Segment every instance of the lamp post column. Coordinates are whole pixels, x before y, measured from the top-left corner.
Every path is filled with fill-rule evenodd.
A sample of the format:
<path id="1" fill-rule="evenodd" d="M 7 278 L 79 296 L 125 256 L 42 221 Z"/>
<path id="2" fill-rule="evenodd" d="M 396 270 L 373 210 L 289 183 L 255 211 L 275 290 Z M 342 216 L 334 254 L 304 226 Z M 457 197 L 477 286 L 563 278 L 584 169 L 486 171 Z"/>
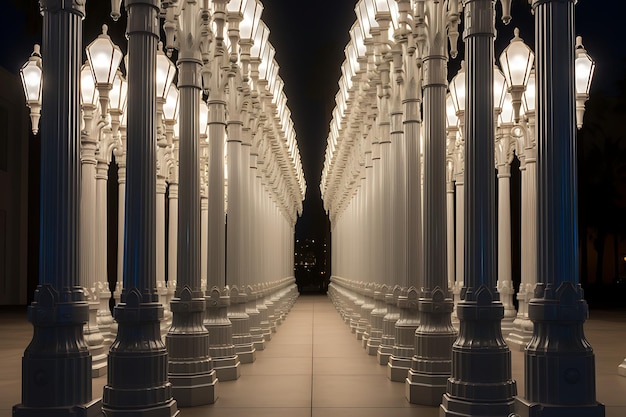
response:
<path id="1" fill-rule="evenodd" d="M 575 60 L 574 43 L 574 0 L 534 0 L 532 4 L 535 18 L 536 36 L 536 95 L 537 169 L 537 271 L 538 283 L 533 298 L 529 303 L 529 317 L 534 323 L 533 337 L 525 350 L 525 398 L 517 398 L 516 411 L 531 416 L 554 415 L 562 416 L 567 415 L 604 416 L 604 406 L 596 401 L 595 382 L 595 359 L 592 348 L 584 336 L 583 325 L 588 315 L 588 310 L 579 281 L 577 222 L 577 172 L 574 67 Z"/>
<path id="2" fill-rule="evenodd" d="M 461 297 L 461 291 L 464 284 L 464 246 L 465 202 L 465 181 L 464 183 L 465 175 L 464 169 L 465 161 L 465 140 L 460 136 L 455 142 L 454 159 L 454 174 L 455 200 L 455 284 L 453 289 L 454 303 L 454 308 L 452 316 L 454 325 L 458 328 L 458 322 L 457 307 Z"/>
<path id="3" fill-rule="evenodd" d="M 238 120 L 240 111 L 238 101 L 234 70 L 228 74 L 230 87 L 229 103 L 232 107 L 229 111 L 227 147 L 228 169 L 228 199 L 227 253 L 226 261 L 227 265 L 226 271 L 228 283 L 231 287 L 231 301 L 228 316 L 232 324 L 232 339 L 241 363 L 252 363 L 255 359 L 255 350 L 250 331 L 250 319 L 245 310 L 247 299 L 244 285 L 240 260 L 243 236 L 242 229 L 243 208 L 242 181 L 242 121 Z"/>
<path id="4" fill-rule="evenodd" d="M 127 186 L 128 196 L 125 209 L 124 262 L 123 266 L 124 284 L 121 301 L 115 308 L 115 317 L 118 323 L 118 336 L 110 348 L 108 379 L 103 396 L 103 410 L 106 416 L 126 416 L 129 409 L 135 410 L 136 415 L 147 416 L 178 415 L 177 405 L 172 396 L 172 388 L 167 375 L 168 364 L 167 351 L 160 337 L 159 324 L 163 317 L 163 306 L 159 303 L 156 288 L 156 215 L 156 161 L 155 148 L 156 126 L 155 91 L 156 53 L 159 29 L 159 0 L 125 0 L 128 17 L 127 29 L 129 58 L 128 73 L 127 136 Z M 137 369 L 145 369 L 151 372 L 137 372 Z"/>
<path id="5" fill-rule="evenodd" d="M 494 44 L 495 24 L 495 0 L 464 0 L 465 12 L 465 26 L 464 35 L 466 56 L 465 155 L 465 278 L 457 313 L 460 323 L 459 337 L 452 346 L 452 373 L 448 381 L 441 408 L 442 416 L 501 416 L 511 414 L 517 385 L 511 376 L 511 353 L 502 337 L 500 323 L 504 312 L 496 286 L 496 264 L 495 249 L 496 237 L 494 205 L 495 201 L 494 144 L 495 133 L 493 83 Z"/>
<path id="6" fill-rule="evenodd" d="M 41 161 L 41 225 L 39 283 L 27 315 L 33 326 L 33 339 L 24 352 L 22 363 L 22 403 L 13 407 L 13 415 L 18 417 L 36 415 L 82 416 L 95 415 L 100 407 L 100 400 L 93 401 L 91 374 L 92 358 L 84 341 L 82 329 L 88 318 L 89 311 L 79 279 L 79 217 L 80 175 L 80 114 L 79 79 L 81 59 L 82 21 L 85 15 L 84 1 L 41 0 L 40 5 L 43 15 L 43 45 L 44 78 L 41 129 L 43 155 L 55 157 L 44 157 Z"/>
<path id="7" fill-rule="evenodd" d="M 425 220 L 423 228 L 423 284 L 421 288 L 418 303 L 420 323 L 415 332 L 415 352 L 407 379 L 406 388 L 407 399 L 412 403 L 437 406 L 441 403 L 441 396 L 445 393 L 446 383 L 451 371 L 451 347 L 456 337 L 456 332 L 451 323 L 451 315 L 453 303 L 448 286 L 446 248 L 446 140 L 446 107 L 447 75 L 446 32 L 444 3 L 427 1 L 425 5 L 424 16 L 418 16 L 418 22 L 421 17 L 429 18 L 427 22 L 417 23 L 425 25 L 428 37 L 423 59 L 424 115 L 425 134 L 424 141 L 424 188 L 423 215 Z"/>
<path id="8" fill-rule="evenodd" d="M 399 33 L 402 44 L 404 58 L 405 78 L 403 85 L 404 90 L 403 109 L 404 146 L 402 150 L 406 166 L 404 174 L 405 180 L 406 199 L 403 203 L 409 212 L 404 212 L 407 234 L 405 247 L 399 249 L 405 250 L 406 274 L 398 283 L 402 287 L 401 293 L 396 287 L 394 300 L 400 315 L 394 325 L 394 342 L 391 356 L 388 361 L 387 376 L 392 381 L 405 383 L 414 353 L 415 331 L 419 324 L 419 314 L 417 308 L 417 295 L 416 288 L 420 287 L 423 281 L 421 268 L 423 256 L 422 239 L 421 159 L 420 158 L 421 90 L 420 73 L 416 63 L 415 46 L 411 38 L 411 48 L 404 37 L 412 37 L 412 33 Z M 409 2 L 399 0 L 398 5 L 403 18 L 401 25 L 407 25 L 406 16 Z"/>
<path id="9" fill-rule="evenodd" d="M 503 131 L 496 138 L 495 148 L 498 189 L 498 260 L 497 287 L 504 309 L 504 316 L 501 322 L 502 335 L 507 334 L 512 330 L 512 326 L 516 313 L 512 299 L 514 291 L 512 279 L 511 250 L 511 218 L 510 195 L 510 172 L 513 155 L 513 144 L 508 127 L 503 126 L 499 129 Z"/>
<path id="10" fill-rule="evenodd" d="M 171 178 L 168 188 L 168 203 L 169 207 L 168 226 L 168 275 L 168 287 L 177 282 L 177 270 L 178 234 L 179 200 L 179 191 L 178 176 L 175 172 L 172 179 Z M 177 167 L 173 169 L 177 171 Z"/>
<path id="11" fill-rule="evenodd" d="M 200 268 L 201 264 L 200 225 L 200 126 L 199 118 L 201 94 L 201 62 L 199 27 L 198 28 L 200 7 L 196 1 L 186 0 L 183 5 L 182 18 L 185 23 L 179 34 L 186 42 L 180 42 L 178 60 L 179 75 L 178 82 L 180 102 L 179 124 L 180 128 L 178 189 L 179 195 L 177 269 L 177 280 L 175 295 L 171 303 L 173 321 L 165 339 L 169 355 L 169 364 L 168 375 L 173 387 L 173 395 L 181 406 L 194 406 L 214 403 L 217 398 L 217 380 L 209 354 L 209 333 L 203 324 L 205 305 L 204 295 L 201 287 Z"/>
<path id="12" fill-rule="evenodd" d="M 100 219 L 96 216 L 98 211 L 96 191 L 96 169 L 97 161 L 96 156 L 97 140 L 94 136 L 98 134 L 98 129 L 91 129 L 91 120 L 87 120 L 85 124 L 89 127 L 81 132 L 81 182 L 80 205 L 80 259 L 79 263 L 80 273 L 80 283 L 85 288 L 86 296 L 89 306 L 89 319 L 83 330 L 85 341 L 90 351 L 92 358 L 92 377 L 103 376 L 107 369 L 104 339 L 97 323 L 97 316 L 99 304 L 97 292 L 97 262 L 99 255 L 97 251 L 97 233 Z M 94 114 L 95 106 L 87 104 L 84 108 L 85 119 L 91 119 Z"/>

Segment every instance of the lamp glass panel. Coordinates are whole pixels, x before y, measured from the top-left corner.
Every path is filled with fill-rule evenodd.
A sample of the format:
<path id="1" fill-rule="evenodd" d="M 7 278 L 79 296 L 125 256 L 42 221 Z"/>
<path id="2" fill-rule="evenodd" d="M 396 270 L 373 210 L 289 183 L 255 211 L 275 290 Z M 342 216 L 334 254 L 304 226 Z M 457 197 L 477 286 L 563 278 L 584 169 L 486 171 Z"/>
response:
<path id="1" fill-rule="evenodd" d="M 466 94 L 465 81 L 465 71 L 461 69 L 457 74 L 452 80 L 449 87 L 454 106 L 457 112 L 465 110 L 465 98 Z"/>
<path id="2" fill-rule="evenodd" d="M 357 58 L 361 57 L 365 57 L 366 53 L 366 47 L 364 41 L 363 32 L 358 22 L 356 22 L 350 31 L 350 35 L 354 45 L 355 45 L 357 56 Z"/>
<path id="3" fill-rule="evenodd" d="M 113 82 L 112 88 L 109 94 L 110 101 L 109 106 L 110 108 L 115 110 L 124 111 L 126 107 L 127 91 L 128 85 L 126 81 L 119 70 L 118 70 Z"/>
<path id="4" fill-rule="evenodd" d="M 81 98 L 82 104 L 91 105 L 96 105 L 99 97 L 97 89 L 95 87 L 95 83 L 93 77 L 92 72 L 88 64 L 84 64 L 81 70 L 80 84 Z"/>
<path id="5" fill-rule="evenodd" d="M 501 71 L 496 67 L 494 67 L 494 79 L 493 77 L 494 83 L 494 106 L 496 109 L 500 109 L 505 98 L 506 92 L 507 91 L 505 78 Z"/>
<path id="6" fill-rule="evenodd" d="M 447 126 L 450 127 L 454 127 L 458 125 L 458 119 L 451 95 L 449 93 L 446 98 L 446 118 Z"/>
<path id="7" fill-rule="evenodd" d="M 173 80 L 176 70 L 175 66 L 167 56 L 161 51 L 161 50 L 157 51 L 156 64 L 156 93 L 158 98 L 165 99 L 169 88 Z"/>
<path id="8" fill-rule="evenodd" d="M 42 69 L 35 61 L 29 60 L 21 69 L 20 71 L 24 90 L 27 101 L 40 102 L 41 98 L 42 78 Z"/>
<path id="9" fill-rule="evenodd" d="M 243 19 L 239 26 L 240 34 L 240 39 L 252 40 L 258 27 L 261 16 L 263 9 L 262 4 L 257 0 L 249 0 L 244 10 Z"/>
<path id="10" fill-rule="evenodd" d="M 581 53 L 583 54 L 578 54 L 575 60 L 575 85 L 577 94 L 588 94 L 589 92 L 592 79 L 595 68 L 595 64 L 591 58 L 585 53 Z"/>
<path id="11" fill-rule="evenodd" d="M 522 98 L 525 112 L 534 112 L 536 104 L 536 79 L 534 69 L 530 74 L 526 88 Z"/>
<path id="12" fill-rule="evenodd" d="M 169 120 L 173 120 L 177 119 L 178 108 L 179 104 L 179 92 L 177 87 L 173 83 L 169 89 L 165 102 L 163 106 L 163 110 L 164 118 Z"/>
<path id="13" fill-rule="evenodd" d="M 206 135 L 208 132 L 208 113 L 209 111 L 208 106 L 204 100 L 200 99 L 199 108 L 199 133 L 202 135 Z"/>
<path id="14" fill-rule="evenodd" d="M 230 13 L 243 13 L 243 9 L 245 8 L 247 1 L 248 0 L 229 0 L 227 3 L 227 12 Z"/>
<path id="15" fill-rule="evenodd" d="M 499 124 L 510 124 L 514 123 L 514 112 L 512 98 L 511 94 L 507 93 L 502 104 L 501 111 L 499 115 Z"/>
<path id="16" fill-rule="evenodd" d="M 269 30 L 267 26 L 261 20 L 255 33 L 252 46 L 250 50 L 250 54 L 251 58 L 261 58 L 266 47 L 269 34 Z"/>

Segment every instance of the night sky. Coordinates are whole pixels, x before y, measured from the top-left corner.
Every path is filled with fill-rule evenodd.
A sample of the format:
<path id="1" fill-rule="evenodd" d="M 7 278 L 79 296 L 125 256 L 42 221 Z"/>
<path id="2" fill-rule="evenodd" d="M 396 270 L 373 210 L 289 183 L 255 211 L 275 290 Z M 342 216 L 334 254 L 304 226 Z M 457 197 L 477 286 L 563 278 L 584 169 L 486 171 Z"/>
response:
<path id="1" fill-rule="evenodd" d="M 265 0 L 262 18 L 270 30 L 270 40 L 276 49 L 276 59 L 280 66 L 280 75 L 286 83 L 284 89 L 295 126 L 307 185 L 307 192 L 303 216 L 298 223 L 296 234 L 298 238 L 323 236 L 325 216 L 319 194 L 319 183 L 330 119 L 340 73 L 340 65 L 344 58 L 344 48 L 349 39 L 348 31 L 355 20 L 354 9 L 357 0 L 323 0 L 311 1 L 289 0 Z M 617 81 L 626 79 L 626 46 L 623 39 L 623 31 L 619 21 L 626 11 L 626 5 L 620 1 L 604 2 L 580 0 L 577 5 L 576 33 L 583 36 L 583 41 L 588 53 L 598 62 L 591 93 L 603 91 L 610 95 L 616 90 Z M 3 43 L 0 65 L 16 74 L 32 50 L 32 43 L 41 43 L 41 21 L 36 0 L 5 0 L 5 7 L 0 17 L 0 33 Z M 84 23 L 85 46 L 96 37 L 103 23 L 108 23 L 114 41 L 125 51 L 123 41 L 124 21 L 113 23 L 109 16 L 109 0 L 88 0 L 87 5 L 87 16 Z M 508 27 L 497 21 L 496 57 L 512 38 L 513 27 L 520 26 L 522 38 L 530 45 L 534 44 L 532 17 L 527 0 L 513 0 L 513 20 Z M 457 71 L 461 57 L 450 61 L 450 79 Z M 501 6 L 497 4 L 498 20 Z"/>

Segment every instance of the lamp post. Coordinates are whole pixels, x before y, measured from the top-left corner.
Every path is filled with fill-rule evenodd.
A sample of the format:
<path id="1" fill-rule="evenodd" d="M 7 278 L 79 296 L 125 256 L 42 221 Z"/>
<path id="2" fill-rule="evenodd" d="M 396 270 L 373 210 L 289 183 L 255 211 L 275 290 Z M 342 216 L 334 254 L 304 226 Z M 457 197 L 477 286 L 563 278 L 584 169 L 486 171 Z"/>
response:
<path id="1" fill-rule="evenodd" d="M 39 44 L 35 44 L 33 51 L 28 61 L 24 64 L 20 70 L 20 74 L 26 98 L 27 104 L 30 109 L 30 115 L 33 135 L 38 134 L 42 99 L 42 62 L 40 48 Z"/>
<path id="2" fill-rule="evenodd" d="M 498 119 L 498 125 L 496 129 L 495 146 L 495 158 L 497 173 L 498 190 L 497 194 L 498 198 L 498 226 L 497 233 L 498 237 L 497 286 L 504 309 L 504 314 L 501 324 L 502 335 L 507 335 L 512 330 L 513 322 L 517 313 L 514 307 L 512 298 L 514 293 L 512 278 L 511 249 L 511 221 L 510 188 L 511 165 L 514 156 L 515 140 L 511 132 L 515 117 L 515 112 L 511 95 L 507 92 Z"/>
<path id="3" fill-rule="evenodd" d="M 92 400 L 91 368 L 92 359 L 83 338 L 82 327 L 88 320 L 89 308 L 79 281 L 79 251 L 80 129 L 80 98 L 79 83 L 81 55 L 82 21 L 85 15 L 84 2 L 70 2 L 55 0 L 41 0 L 40 4 L 43 20 L 42 61 L 46 63 L 43 78 L 54 81 L 46 82 L 42 89 L 41 155 L 56 155 L 56 158 L 41 158 L 41 226 L 39 280 L 33 303 L 29 307 L 29 320 L 33 325 L 33 339 L 24 352 L 22 363 L 22 402 L 13 407 L 13 415 L 18 417 L 40 415 L 93 415 L 98 412 L 101 400 Z M 23 68 L 22 75 L 31 107 L 36 105 L 36 83 L 30 78 L 38 72 L 31 64 Z M 32 127 L 37 130 L 35 116 Z M 37 65 L 38 61 L 34 55 L 33 62 Z"/>
<path id="4" fill-rule="evenodd" d="M 200 123 L 200 107 L 202 82 L 201 75 L 202 58 L 201 44 L 208 41 L 208 33 L 202 33 L 203 19 L 208 19 L 208 10 L 195 1 L 185 1 L 175 5 L 169 5 L 166 13 L 174 9 L 174 15 L 180 14 L 183 24 L 178 27 L 176 35 L 180 41 L 174 46 L 178 49 L 178 62 L 179 73 L 178 82 L 180 107 L 179 116 L 179 135 L 178 222 L 176 290 L 171 305 L 173 321 L 165 339 L 169 355 L 169 378 L 173 387 L 173 394 L 179 404 L 186 406 L 192 406 L 214 403 L 217 398 L 217 380 L 209 354 L 209 333 L 203 325 L 205 301 L 201 286 L 200 269 L 201 264 L 200 219 L 200 148 L 201 134 L 206 128 L 206 119 L 203 127 Z M 162 55 L 164 73 L 170 74 L 169 60 Z M 157 61 L 157 75 L 160 65 Z"/>
<path id="5" fill-rule="evenodd" d="M 160 41 L 157 46 L 155 79 L 156 83 L 156 179 L 156 213 L 155 217 L 156 225 L 156 284 L 160 302 L 164 308 L 164 319 L 161 323 L 161 333 L 164 338 L 172 322 L 172 313 L 167 299 L 168 291 L 165 280 L 166 273 L 165 268 L 165 229 L 166 225 L 165 212 L 165 196 L 167 189 L 166 179 L 167 175 L 167 162 L 168 144 L 166 139 L 163 109 L 167 99 L 167 95 L 176 73 L 176 65 L 168 58 L 163 50 L 163 45 Z"/>
<path id="6" fill-rule="evenodd" d="M 208 225 L 207 238 L 207 286 L 205 296 L 207 308 L 204 324 L 210 334 L 209 343 L 209 351 L 218 380 L 225 381 L 238 379 L 240 375 L 240 361 L 234 346 L 232 336 L 232 324 L 226 314 L 230 301 L 229 291 L 226 286 L 225 267 L 225 247 L 226 237 L 224 200 L 225 202 L 224 177 L 224 147 L 226 132 L 226 100 L 225 91 L 226 83 L 223 68 L 228 61 L 224 44 L 224 29 L 226 17 L 226 1 L 218 0 L 213 3 L 214 8 L 212 18 L 215 23 L 214 34 L 215 39 L 211 48 L 203 54 L 203 87 L 209 93 L 208 106 L 208 178 L 207 221 Z"/>
<path id="7" fill-rule="evenodd" d="M 455 203 L 455 211 L 456 215 L 455 224 L 455 284 L 453 288 L 454 304 L 455 304 L 452 316 L 456 327 L 458 328 L 458 324 L 457 305 L 461 298 L 461 293 L 464 283 L 464 250 L 465 198 L 465 171 L 465 141 L 464 137 L 465 113 L 465 62 L 461 60 L 461 67 L 459 71 L 451 81 L 449 85 L 450 97 L 450 101 L 447 105 L 447 111 L 453 112 L 456 117 L 458 125 L 458 134 L 455 142 L 454 157 L 453 161 L 454 169 Z M 453 106 L 449 110 L 449 104 Z"/>
<path id="8" fill-rule="evenodd" d="M 446 246 L 446 132 L 447 48 L 446 41 L 448 31 L 458 33 L 459 16 L 456 5 L 432 1 L 418 2 L 416 12 L 417 28 L 426 35 L 418 39 L 418 47 L 421 51 L 424 68 L 424 190 L 423 213 L 424 219 L 423 236 L 424 242 L 423 275 L 424 281 L 419 294 L 418 307 L 420 314 L 420 324 L 415 331 L 415 353 L 406 383 L 406 398 L 412 403 L 431 405 L 439 405 L 451 372 L 452 362 L 451 347 L 457 336 L 451 322 L 451 313 L 454 305 L 448 286 Z"/>
<path id="9" fill-rule="evenodd" d="M 96 154 L 99 138 L 105 125 L 103 118 L 95 126 L 93 120 L 97 115 L 99 94 L 96 89 L 89 63 L 85 63 L 81 70 L 81 107 L 83 111 L 84 128 L 81 132 L 81 183 L 80 206 L 80 244 L 81 248 L 79 264 L 80 278 L 81 285 L 85 288 L 87 299 L 89 303 L 89 321 L 84 328 L 85 340 L 92 355 L 92 377 L 98 377 L 104 374 L 107 368 L 103 336 L 97 324 L 97 312 L 99 305 L 97 298 L 97 277 L 96 260 L 99 255 L 96 250 L 97 213 L 96 178 L 96 167 L 97 163 Z"/>
<path id="10" fill-rule="evenodd" d="M 103 392 L 103 410 L 107 416 L 126 415 L 129 409 L 141 410 L 142 416 L 161 415 L 174 415 L 178 414 L 176 402 L 172 396 L 172 387 L 168 379 L 168 354 L 160 336 L 159 323 L 163 318 L 163 307 L 156 292 L 156 182 L 156 147 L 154 141 L 156 130 L 156 110 L 155 106 L 156 88 L 156 59 L 159 25 L 160 2 L 156 0 L 126 0 L 125 4 L 128 15 L 128 63 L 127 67 L 128 87 L 126 171 L 126 194 L 130 197 L 125 200 L 124 260 L 123 269 L 124 286 L 121 301 L 115 308 L 115 317 L 118 323 L 118 335 L 110 350 L 108 380 Z M 150 369 L 151 373 L 137 372 L 137 369 Z M 129 386 L 133 386 L 132 395 L 127 391 Z"/>
<path id="11" fill-rule="evenodd" d="M 244 18 L 244 13 L 248 0 L 235 0 L 227 3 L 228 32 L 231 48 L 227 78 L 227 141 L 228 198 L 227 217 L 226 280 L 231 289 L 231 304 L 227 315 L 233 326 L 233 342 L 236 351 L 242 363 L 250 363 L 255 361 L 256 353 L 250 332 L 250 318 L 245 310 L 247 296 L 240 258 L 244 245 L 243 226 L 244 210 L 242 148 L 243 113 L 245 110 L 241 75 L 238 67 L 240 39 L 239 24 Z"/>
<path id="12" fill-rule="evenodd" d="M 464 0 L 465 24 L 464 37 L 466 54 L 465 137 L 465 248 L 464 287 L 461 292 L 462 297 L 457 306 L 457 314 L 460 321 L 459 336 L 452 346 L 452 371 L 441 406 L 441 415 L 450 416 L 473 415 L 498 416 L 511 414 L 517 385 L 511 376 L 511 354 L 502 337 L 500 323 L 504 312 L 496 286 L 495 229 L 494 203 L 495 198 L 494 155 L 495 122 L 494 117 L 494 72 L 495 0 Z"/>
<path id="13" fill-rule="evenodd" d="M 577 219 L 577 182 L 575 77 L 574 24 L 574 1 L 547 0 L 532 2 L 537 36 L 535 40 L 537 87 L 536 129 L 537 135 L 537 277 L 539 282 L 529 303 L 529 317 L 534 324 L 533 337 L 525 350 L 525 381 L 524 398 L 517 397 L 515 410 L 528 416 L 578 414 L 589 416 L 604 416 L 604 406 L 597 402 L 595 388 L 595 360 L 592 348 L 584 335 L 583 324 L 589 313 L 579 282 Z"/>
<path id="14" fill-rule="evenodd" d="M 518 313 L 513 323 L 513 329 L 506 338 L 510 346 L 523 350 L 531 339 L 533 330 L 533 325 L 528 316 L 528 303 L 533 296 L 537 280 L 537 190 L 537 151 L 535 131 L 535 109 L 536 83 L 535 70 L 532 70 L 523 96 L 524 115 L 525 123 L 515 126 L 511 132 L 516 135 L 517 146 L 517 152 L 520 159 L 521 188 L 521 281 L 517 295 L 518 303 Z"/>

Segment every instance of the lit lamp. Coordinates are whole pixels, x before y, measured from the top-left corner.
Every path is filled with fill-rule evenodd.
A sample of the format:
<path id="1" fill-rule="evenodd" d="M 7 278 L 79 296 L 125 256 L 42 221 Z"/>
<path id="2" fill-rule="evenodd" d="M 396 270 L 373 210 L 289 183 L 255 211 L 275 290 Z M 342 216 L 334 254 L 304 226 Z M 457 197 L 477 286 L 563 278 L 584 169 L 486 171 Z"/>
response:
<path id="1" fill-rule="evenodd" d="M 229 0 L 226 6 L 228 25 L 228 36 L 231 46 L 230 62 L 234 63 L 238 61 L 238 52 L 237 47 L 239 40 L 239 23 L 243 20 L 246 7 L 249 0 Z"/>
<path id="2" fill-rule="evenodd" d="M 505 78 L 503 74 L 495 64 L 494 66 L 494 73 L 493 77 L 494 87 L 494 109 L 496 117 L 501 113 L 507 92 L 506 83 Z M 520 104 L 521 102 L 521 96 L 520 98 Z"/>
<path id="3" fill-rule="evenodd" d="M 160 100 L 162 104 L 166 101 L 168 91 L 175 75 L 176 67 L 163 51 L 163 46 L 162 42 L 159 42 L 156 58 L 156 90 L 157 104 Z"/>
<path id="4" fill-rule="evenodd" d="M 595 68 L 595 62 L 587 53 L 582 43 L 582 37 L 577 35 L 576 42 L 575 75 L 576 101 L 576 119 L 578 129 L 582 128 L 584 112 L 585 112 L 585 103 L 589 97 L 590 86 L 592 81 Z"/>
<path id="5" fill-rule="evenodd" d="M 465 69 L 464 61 L 462 61 L 460 70 L 456 75 L 451 81 L 449 85 L 450 95 L 452 102 L 454 108 L 459 121 L 459 125 L 463 128 L 464 124 L 464 116 L 466 101 Z"/>
<path id="6" fill-rule="evenodd" d="M 164 105 L 166 101 L 168 92 L 172 83 L 176 70 L 175 66 L 162 50 L 163 46 L 162 42 L 159 42 L 156 57 L 156 100 L 157 122 L 157 144 L 164 147 L 167 143 L 165 136 L 163 133 L 163 113 Z"/>
<path id="7" fill-rule="evenodd" d="M 519 29 L 515 28 L 514 33 L 514 37 L 502 53 L 499 58 L 507 85 L 512 98 L 515 122 L 519 123 L 522 96 L 526 87 L 534 61 L 534 54 L 531 49 L 527 46 L 519 36 Z"/>
<path id="8" fill-rule="evenodd" d="M 101 118 L 105 119 L 108 113 L 109 93 L 112 87 L 115 76 L 123 55 L 119 47 L 113 43 L 107 33 L 108 29 L 108 25 L 102 25 L 102 32 L 86 49 L 87 56 L 95 82 L 95 85 L 99 93 L 101 109 Z"/>
<path id="9" fill-rule="evenodd" d="M 209 111 L 207 103 L 204 100 L 200 100 L 199 107 L 199 135 L 201 142 L 208 142 L 208 115 Z"/>
<path id="10" fill-rule="evenodd" d="M 263 7 L 259 0 L 249 0 L 243 12 L 243 18 L 239 24 L 239 43 L 241 47 L 241 55 L 242 73 L 245 82 L 248 77 L 248 67 L 251 57 L 251 49 L 253 45 L 263 9 Z"/>
<path id="11" fill-rule="evenodd" d="M 177 122 L 179 110 L 179 92 L 177 87 L 173 84 L 171 84 L 164 104 L 163 105 L 163 116 L 165 127 L 165 133 L 168 144 L 172 144 L 174 136 L 174 127 Z"/>
<path id="12" fill-rule="evenodd" d="M 535 70 L 533 69 L 530 74 L 527 85 L 525 91 L 523 95 L 523 99 L 524 111 L 527 117 L 533 116 L 535 112 L 536 100 L 536 81 Z"/>
<path id="13" fill-rule="evenodd" d="M 83 130 L 88 136 L 92 130 L 93 126 L 92 124 L 94 113 L 97 107 L 99 94 L 95 84 L 89 62 L 85 62 L 81 69 L 80 76 L 80 86 L 81 108 L 83 112 L 84 129 Z"/>
<path id="14" fill-rule="evenodd" d="M 27 103 L 29 108 L 33 134 L 37 135 L 41 110 L 42 96 L 42 63 L 39 44 L 35 44 L 33 52 L 28 60 L 20 70 L 20 74 Z"/>
<path id="15" fill-rule="evenodd" d="M 122 115 L 126 108 L 128 84 L 121 72 L 122 71 L 117 70 L 115 77 L 113 81 L 112 88 L 109 94 L 109 111 L 111 115 L 111 123 L 113 131 L 113 135 L 116 135 L 121 122 Z"/>

